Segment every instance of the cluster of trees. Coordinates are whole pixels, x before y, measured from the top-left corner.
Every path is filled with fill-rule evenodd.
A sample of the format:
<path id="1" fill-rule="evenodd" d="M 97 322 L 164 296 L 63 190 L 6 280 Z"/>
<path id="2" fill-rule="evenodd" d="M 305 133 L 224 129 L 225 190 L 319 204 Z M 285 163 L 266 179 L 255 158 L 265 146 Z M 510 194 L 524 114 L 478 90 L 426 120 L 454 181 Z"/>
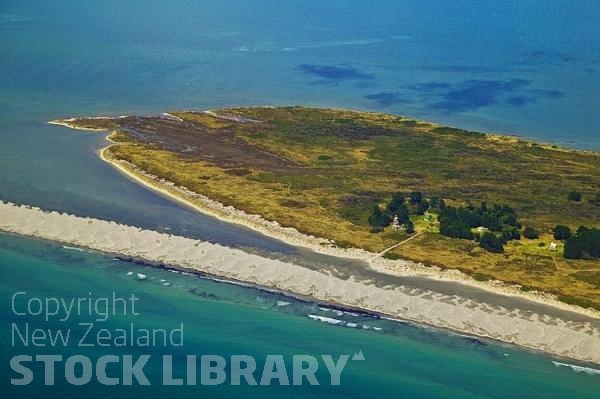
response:
<path id="1" fill-rule="evenodd" d="M 576 234 L 569 238 L 565 242 L 564 257 L 570 259 L 580 259 L 585 258 L 600 259 L 600 229 L 581 227 L 577 230 Z"/>
<path id="2" fill-rule="evenodd" d="M 584 258 L 589 259 L 600 259 L 600 229 L 591 228 L 587 228 L 583 226 L 579 227 L 575 234 L 572 233 L 569 227 L 562 225 L 558 225 L 553 229 L 554 239 L 565 241 L 564 252 L 564 257 L 570 259 L 580 259 Z"/>
<path id="3" fill-rule="evenodd" d="M 426 200 L 421 192 L 413 191 L 406 196 L 399 192 L 393 195 L 389 203 L 382 209 L 379 205 L 375 205 L 368 219 L 373 232 L 378 232 L 389 226 L 396 215 L 400 225 L 404 225 L 406 230 L 409 234 L 414 232 L 414 226 L 410 219 L 410 214 L 422 215 L 429 210 L 433 210 L 438 213 L 441 234 L 448 237 L 461 239 L 476 240 L 480 247 L 490 252 L 502 253 L 507 242 L 521 239 L 521 225 L 515 211 L 509 206 L 494 204 L 490 207 L 483 201 L 478 208 L 470 204 L 464 207 L 452 207 L 446 206 L 442 198 L 434 197 Z M 568 226 L 558 225 L 553 230 L 553 235 L 556 240 L 565 241 L 564 256 L 570 259 L 600 259 L 600 229 L 581 227 L 573 234 Z M 539 239 L 539 233 L 535 228 L 528 226 L 523 229 L 522 234 L 526 239 Z M 568 198 L 573 201 L 581 201 L 581 195 L 573 191 Z M 474 233 L 472 229 L 482 227 L 488 229 L 482 234 Z M 600 205 L 600 193 L 597 198 L 590 200 L 591 204 L 596 199 Z"/>
<path id="4" fill-rule="evenodd" d="M 520 230 L 521 226 L 516 213 L 512 208 L 495 204 L 489 208 L 484 201 L 478 208 L 471 205 L 457 208 L 453 207 L 445 207 L 441 210 L 439 215 L 440 229 L 440 234 L 450 237 L 470 240 L 474 239 L 478 240 L 481 247 L 492 252 L 503 252 L 503 245 L 510 240 L 517 240 L 521 238 L 521 234 Z M 489 229 L 483 235 L 479 236 L 473 233 L 472 228 L 483 227 Z M 538 233 L 532 229 L 528 233 L 533 236 Z"/>
<path id="5" fill-rule="evenodd" d="M 504 252 L 504 241 L 499 237 L 495 234 L 489 231 L 487 231 L 480 237 L 479 242 L 479 246 L 484 249 L 490 252 L 499 253 Z"/>
<path id="6" fill-rule="evenodd" d="M 422 215 L 431 208 L 441 209 L 445 207 L 444 200 L 440 198 L 433 198 L 429 201 L 425 199 L 422 193 L 417 191 L 412 191 L 407 197 L 401 192 L 395 193 L 390 201 L 382 211 L 379 205 L 375 205 L 368 219 L 369 224 L 375 232 L 380 231 L 391 224 L 395 216 L 397 216 L 399 224 L 404 225 L 407 233 L 414 233 L 414 225 L 410 219 L 411 210 L 415 215 Z"/>

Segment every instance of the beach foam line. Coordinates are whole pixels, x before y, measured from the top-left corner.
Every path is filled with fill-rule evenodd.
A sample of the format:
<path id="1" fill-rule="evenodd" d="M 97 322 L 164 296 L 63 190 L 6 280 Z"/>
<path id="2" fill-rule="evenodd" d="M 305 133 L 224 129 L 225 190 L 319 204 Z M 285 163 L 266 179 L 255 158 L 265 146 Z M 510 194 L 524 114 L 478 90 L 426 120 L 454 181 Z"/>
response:
<path id="1" fill-rule="evenodd" d="M 52 240 L 65 244 L 146 261 L 151 265 L 160 265 L 209 276 L 229 282 L 260 287 L 264 289 L 287 293 L 319 303 L 328 303 L 394 318 L 515 344 L 564 357 L 600 364 L 600 329 L 588 322 L 577 322 L 548 317 L 530 312 L 511 312 L 500 306 L 492 307 L 472 300 L 450 301 L 452 297 L 431 291 L 415 293 L 403 286 L 379 287 L 350 277 L 345 279 L 277 259 L 266 258 L 237 249 L 198 240 L 87 217 L 79 217 L 54 211 L 47 212 L 37 208 L 0 202 L 0 230 L 12 233 Z M 338 320 L 314 315 L 316 320 Z M 144 281 L 145 275 L 135 276 Z"/>
<path id="2" fill-rule="evenodd" d="M 564 363 L 553 361 L 552 363 L 557 367 L 567 367 L 578 373 L 582 373 L 581 372 L 592 375 L 600 375 L 600 370 L 587 367 Z"/>
<path id="3" fill-rule="evenodd" d="M 341 325 L 345 324 L 345 322 L 341 320 L 327 317 L 309 314 L 308 317 L 314 320 L 334 325 Z"/>
<path id="4" fill-rule="evenodd" d="M 81 248 L 69 246 L 67 245 L 63 245 L 62 248 L 65 249 L 80 252 L 85 252 L 85 250 Z"/>

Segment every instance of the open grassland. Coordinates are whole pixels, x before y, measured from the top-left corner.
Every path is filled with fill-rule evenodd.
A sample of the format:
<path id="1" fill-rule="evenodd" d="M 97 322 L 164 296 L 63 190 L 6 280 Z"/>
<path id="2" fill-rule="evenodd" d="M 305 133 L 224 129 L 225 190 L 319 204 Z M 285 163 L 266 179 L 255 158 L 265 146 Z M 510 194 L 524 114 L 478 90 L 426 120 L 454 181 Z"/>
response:
<path id="1" fill-rule="evenodd" d="M 219 110 L 217 115 L 189 112 L 172 112 L 175 118 L 139 117 L 118 118 L 111 121 L 89 119 L 75 120 L 72 125 L 105 128 L 118 131 L 111 138 L 118 143 L 109 150 L 111 157 L 128 161 L 153 174 L 247 212 L 258 214 L 305 233 L 332 239 L 340 246 L 352 246 L 378 252 L 407 238 L 406 232 L 389 230 L 373 234 L 366 220 L 375 204 L 385 205 L 396 192 L 421 191 L 427 197 L 443 197 L 447 204 L 458 206 L 468 202 L 509 205 L 516 210 L 523 225 L 537 228 L 542 235 L 536 240 L 523 239 L 508 243 L 503 254 L 485 252 L 475 242 L 444 237 L 438 233 L 435 217 L 412 216 L 418 236 L 385 255 L 406 258 L 441 267 L 459 269 L 481 280 L 496 279 L 521 284 L 525 290 L 538 289 L 557 294 L 562 301 L 600 308 L 600 264 L 596 261 L 563 259 L 561 245 L 555 252 L 547 249 L 552 240 L 551 229 L 556 225 L 600 227 L 600 206 L 588 202 L 600 189 L 600 158 L 598 154 L 575 151 L 530 142 L 514 137 L 495 136 L 445 127 L 402 117 L 373 113 L 293 107 L 274 108 L 236 108 Z M 582 202 L 568 201 L 568 194 L 575 189 L 583 194 Z"/>

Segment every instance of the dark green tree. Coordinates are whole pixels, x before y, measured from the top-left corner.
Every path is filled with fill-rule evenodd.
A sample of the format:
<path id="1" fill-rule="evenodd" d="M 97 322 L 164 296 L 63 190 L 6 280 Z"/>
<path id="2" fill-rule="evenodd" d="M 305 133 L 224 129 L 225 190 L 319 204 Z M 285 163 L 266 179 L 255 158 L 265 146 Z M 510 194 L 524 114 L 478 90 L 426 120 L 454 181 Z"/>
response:
<path id="1" fill-rule="evenodd" d="M 580 192 L 576 191 L 571 191 L 568 195 L 568 200 L 571 201 L 575 202 L 579 202 L 582 200 L 582 196 Z"/>
<path id="2" fill-rule="evenodd" d="M 469 227 L 473 228 L 481 226 L 481 217 L 475 209 L 472 210 L 468 208 L 461 208 L 463 207 L 457 209 L 457 217 L 462 221 L 468 225 Z"/>
<path id="3" fill-rule="evenodd" d="M 581 241 L 574 237 L 571 237 L 565 241 L 564 252 L 564 257 L 568 259 L 581 259 L 583 256 L 583 247 Z"/>
<path id="4" fill-rule="evenodd" d="M 391 220 L 390 216 L 385 213 L 383 213 L 378 205 L 375 205 L 371 214 L 368 219 L 369 224 L 374 228 L 383 228 L 389 226 Z"/>
<path id="5" fill-rule="evenodd" d="M 397 215 L 400 223 L 402 224 L 409 220 L 409 211 L 406 205 L 404 197 L 402 193 L 396 193 L 386 207 L 386 211 L 392 220 L 394 215 Z"/>
<path id="6" fill-rule="evenodd" d="M 481 219 L 481 223 L 480 221 L 481 226 L 485 227 L 493 231 L 500 231 L 501 228 L 499 219 L 494 213 L 488 212 L 486 212 L 482 214 Z"/>
<path id="7" fill-rule="evenodd" d="M 479 242 L 479 246 L 489 252 L 497 253 L 501 253 L 504 251 L 503 244 L 502 240 L 497 236 L 493 233 L 488 231 L 483 234 Z"/>
<path id="8" fill-rule="evenodd" d="M 394 194 L 391 200 L 386 207 L 387 214 L 393 217 L 393 215 L 398 215 L 399 221 L 402 223 L 408 220 L 408 214 L 409 216 L 408 208 L 406 207 L 404 195 L 399 192 Z"/>
<path id="9" fill-rule="evenodd" d="M 445 224 L 440 224 L 440 233 L 445 236 L 453 238 L 466 239 L 470 240 L 473 239 L 473 234 L 469 226 L 459 220 L 458 220 Z"/>
<path id="10" fill-rule="evenodd" d="M 409 212 L 407 207 L 405 206 L 407 205 L 403 205 L 396 213 L 396 214 L 398 217 L 400 223 L 404 223 L 410 220 L 409 216 Z"/>
<path id="11" fill-rule="evenodd" d="M 510 226 L 505 226 L 502 230 L 502 239 L 506 242 L 513 240 L 520 240 L 521 238 L 521 234 L 518 228 Z"/>
<path id="12" fill-rule="evenodd" d="M 481 211 L 480 213 L 482 214 L 488 211 L 487 203 L 484 201 L 481 202 L 480 211 Z"/>
<path id="13" fill-rule="evenodd" d="M 600 259 L 600 229 L 582 227 L 577 230 L 576 234 L 565 241 L 564 257 L 571 259 L 579 259 L 583 258 L 590 259 Z"/>
<path id="14" fill-rule="evenodd" d="M 538 239 L 539 237 L 539 233 L 536 229 L 532 228 L 534 227 L 526 226 L 523 232 L 523 236 L 528 239 Z"/>
<path id="15" fill-rule="evenodd" d="M 446 207 L 440 211 L 438 219 L 440 223 L 440 234 L 453 238 L 469 239 L 473 238 L 471 227 L 464 219 L 464 216 L 469 213 L 462 208 L 458 209 L 453 207 Z"/>
<path id="16" fill-rule="evenodd" d="M 572 235 L 570 228 L 566 226 L 562 225 L 556 225 L 554 229 L 553 230 L 553 235 L 555 239 L 560 240 L 565 240 L 569 239 Z"/>
<path id="17" fill-rule="evenodd" d="M 413 225 L 412 221 L 408 220 L 408 221 L 404 223 L 406 233 L 411 234 L 412 234 L 415 232 L 414 223 Z"/>
<path id="18" fill-rule="evenodd" d="M 439 211 L 445 208 L 445 202 L 443 198 L 439 197 L 432 197 L 430 200 L 430 209 L 434 210 L 435 211 Z"/>
<path id="19" fill-rule="evenodd" d="M 410 193 L 410 200 L 411 204 L 417 204 L 421 202 L 422 202 L 423 198 L 422 192 L 414 191 Z"/>
<path id="20" fill-rule="evenodd" d="M 417 204 L 416 214 L 418 215 L 422 215 L 429 209 L 430 205 L 428 201 L 426 200 L 422 200 L 421 202 Z"/>

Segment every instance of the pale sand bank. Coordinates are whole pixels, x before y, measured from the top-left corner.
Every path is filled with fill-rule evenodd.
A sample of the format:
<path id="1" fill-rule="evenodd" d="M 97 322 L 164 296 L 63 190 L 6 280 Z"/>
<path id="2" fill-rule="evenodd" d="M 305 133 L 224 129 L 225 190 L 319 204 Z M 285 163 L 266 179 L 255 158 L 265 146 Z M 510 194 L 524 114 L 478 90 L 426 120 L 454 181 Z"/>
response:
<path id="1" fill-rule="evenodd" d="M 476 302 L 469 299 L 429 292 L 415 294 L 412 290 L 405 287 L 380 287 L 356 281 L 352 278 L 347 280 L 279 260 L 270 259 L 214 244 L 89 218 L 84 218 L 53 212 L 47 213 L 39 209 L 0 202 L 0 230 L 30 236 L 43 238 L 106 252 L 120 254 L 189 269 L 228 279 L 237 280 L 313 298 L 376 312 L 390 316 L 508 342 L 557 355 L 600 364 L 600 330 L 589 322 L 573 322 L 542 314 L 518 311 Z"/>
<path id="2" fill-rule="evenodd" d="M 94 131 L 98 132 L 103 131 L 105 131 L 105 129 L 93 128 L 88 128 L 76 126 L 71 122 L 73 122 L 77 120 L 77 118 L 71 118 L 69 119 L 55 120 L 47 122 L 48 124 L 67 127 L 70 128 L 79 130 Z M 110 119 L 112 118 L 104 117 L 98 117 L 94 118 L 90 118 L 93 119 Z"/>

